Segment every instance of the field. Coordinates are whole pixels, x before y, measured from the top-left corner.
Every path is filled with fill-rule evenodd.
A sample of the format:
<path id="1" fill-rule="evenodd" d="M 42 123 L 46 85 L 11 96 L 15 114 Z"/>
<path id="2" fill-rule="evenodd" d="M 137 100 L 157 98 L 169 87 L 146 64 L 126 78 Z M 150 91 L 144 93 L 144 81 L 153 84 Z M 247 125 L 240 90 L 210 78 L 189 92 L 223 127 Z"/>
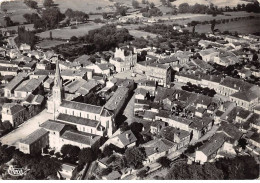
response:
<path id="1" fill-rule="evenodd" d="M 54 47 L 58 45 L 64 44 L 67 42 L 65 41 L 53 40 L 49 40 L 45 39 L 36 44 L 36 46 L 38 46 L 43 49 L 48 49 Z"/>
<path id="2" fill-rule="evenodd" d="M 61 29 L 57 29 L 51 30 L 52 32 L 52 37 L 55 38 L 65 39 L 69 39 L 73 36 L 83 36 L 87 34 L 88 32 L 88 31 L 102 27 L 105 24 L 101 24 L 87 23 L 89 24 L 80 25 L 79 24 L 77 29 L 71 29 L 70 27 L 66 27 Z M 36 35 L 42 38 L 49 38 L 50 34 L 50 31 L 47 31 L 43 32 Z"/>
<path id="3" fill-rule="evenodd" d="M 111 2 L 108 0 L 95 0 L 97 1 L 91 0 L 54 0 L 54 2 L 58 4 L 61 11 L 61 12 L 65 12 L 68 8 L 75 10 L 83 11 L 88 13 L 93 12 L 97 13 L 108 12 L 114 11 L 113 2 Z M 100 7 L 103 9 L 98 9 L 96 8 Z"/>
<path id="4" fill-rule="evenodd" d="M 217 24 L 215 28 L 215 29 L 219 29 L 221 32 L 226 31 L 234 32 L 237 31 L 238 33 L 245 34 L 255 33 L 260 31 L 260 23 L 259 19 L 254 19 L 250 20 L 243 20 L 227 23 L 229 24 Z M 202 33 L 206 33 L 211 32 L 211 25 L 207 24 L 209 25 L 200 25 L 196 26 L 196 32 Z M 191 27 L 190 30 L 192 29 Z"/>
<path id="5" fill-rule="evenodd" d="M 210 5 L 210 3 L 212 3 L 217 6 L 219 7 L 223 7 L 228 6 L 233 7 L 237 5 L 238 4 L 246 4 L 248 3 L 242 0 L 191 0 L 193 1 L 189 0 L 178 0 L 174 2 L 171 4 L 178 6 L 183 3 L 187 3 L 191 5 L 193 5 L 197 3 L 200 4 Z"/>
<path id="6" fill-rule="evenodd" d="M 175 23 L 180 25 L 184 25 L 192 21 L 209 21 L 214 19 L 216 20 L 225 19 L 229 19 L 239 17 L 241 17 L 256 16 L 260 18 L 260 15 L 255 13 L 239 12 L 227 12 L 223 14 L 225 15 L 218 15 L 215 17 L 211 16 L 213 15 L 201 14 L 180 14 L 172 16 L 166 15 L 162 17 L 157 17 L 156 19 L 166 20 L 165 24 L 171 24 Z M 226 16 L 229 15 L 231 16 Z"/>
<path id="7" fill-rule="evenodd" d="M 23 3 L 23 1 L 12 1 L 10 2 L 5 2 L 1 3 L 0 20 L 0 22 L 2 22 L 4 18 L 5 14 L 3 11 L 3 10 L 7 10 L 7 14 L 11 19 L 14 22 L 19 22 L 20 24 L 26 22 L 26 21 L 23 16 L 26 13 L 36 13 L 36 10 L 30 8 Z"/>
<path id="8" fill-rule="evenodd" d="M 150 36 L 152 38 L 156 38 L 157 36 L 158 35 L 154 34 L 142 31 L 136 30 L 129 30 L 130 35 L 131 35 L 138 38 L 142 37 L 147 38 L 145 37 Z"/>

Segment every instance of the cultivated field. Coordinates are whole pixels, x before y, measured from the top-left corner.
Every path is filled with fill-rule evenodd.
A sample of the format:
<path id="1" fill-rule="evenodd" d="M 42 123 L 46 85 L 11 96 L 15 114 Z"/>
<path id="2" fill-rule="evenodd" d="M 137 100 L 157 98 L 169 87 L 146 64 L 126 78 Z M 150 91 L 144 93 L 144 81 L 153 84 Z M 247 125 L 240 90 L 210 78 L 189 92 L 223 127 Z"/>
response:
<path id="1" fill-rule="evenodd" d="M 73 36 L 83 36 L 88 33 L 88 31 L 102 27 L 105 24 L 100 24 L 88 23 L 86 24 L 80 25 L 79 24 L 77 29 L 71 29 L 70 27 L 66 27 L 61 29 L 57 29 L 51 30 L 52 32 L 52 37 L 55 38 L 65 39 L 69 39 Z M 49 38 L 50 35 L 50 31 L 46 31 L 38 34 L 36 35 L 42 38 Z"/>
<path id="2" fill-rule="evenodd" d="M 136 30 L 129 30 L 130 35 L 131 35 L 138 38 L 144 37 L 145 38 L 148 36 L 152 38 L 156 38 L 157 36 L 158 35 L 154 34 L 142 31 Z"/>
<path id="3" fill-rule="evenodd" d="M 64 44 L 67 42 L 65 41 L 53 40 L 49 40 L 45 39 L 36 44 L 38 46 L 43 49 L 48 49 L 59 45 Z"/>
<path id="4" fill-rule="evenodd" d="M 245 34 L 255 33 L 260 31 L 260 23 L 259 19 L 254 19 L 250 20 L 241 20 L 232 22 L 225 24 L 217 24 L 215 28 L 215 29 L 219 29 L 221 32 L 226 31 L 234 32 L 237 31 L 238 33 Z M 196 26 L 196 32 L 202 33 L 206 33 L 211 32 L 211 25 L 209 24 L 207 25 L 200 25 Z M 191 27 L 190 30 L 192 29 Z"/>
<path id="5" fill-rule="evenodd" d="M 89 13 L 92 12 L 98 13 L 114 11 L 114 8 L 116 7 L 113 7 L 114 3 L 109 1 L 109 0 L 71 0 L 54 0 L 54 2 L 58 4 L 61 11 L 64 12 L 69 8 L 74 9 L 72 10 L 77 10 Z M 100 7 L 101 7 L 101 9 L 97 9 Z"/>
<path id="6" fill-rule="evenodd" d="M 12 1 L 8 2 L 5 2 L 1 3 L 0 20 L 1 23 L 4 19 L 5 13 L 4 14 L 3 10 L 7 10 L 7 14 L 11 19 L 14 22 L 19 22 L 20 24 L 26 22 L 26 21 L 23 16 L 26 13 L 30 13 L 28 14 L 35 13 L 36 13 L 36 10 L 30 8 L 21 1 Z"/>

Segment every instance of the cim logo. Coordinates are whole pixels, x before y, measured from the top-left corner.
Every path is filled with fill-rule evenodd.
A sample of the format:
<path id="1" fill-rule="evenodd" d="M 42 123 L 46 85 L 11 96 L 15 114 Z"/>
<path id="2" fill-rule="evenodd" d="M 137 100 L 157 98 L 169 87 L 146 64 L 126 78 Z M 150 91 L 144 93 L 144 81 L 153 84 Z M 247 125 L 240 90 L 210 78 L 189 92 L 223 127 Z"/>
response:
<path id="1" fill-rule="evenodd" d="M 31 169 L 21 168 L 17 168 L 14 166 L 9 166 L 9 168 L 7 170 L 8 174 L 12 176 L 21 176 L 26 175 L 26 173 Z"/>

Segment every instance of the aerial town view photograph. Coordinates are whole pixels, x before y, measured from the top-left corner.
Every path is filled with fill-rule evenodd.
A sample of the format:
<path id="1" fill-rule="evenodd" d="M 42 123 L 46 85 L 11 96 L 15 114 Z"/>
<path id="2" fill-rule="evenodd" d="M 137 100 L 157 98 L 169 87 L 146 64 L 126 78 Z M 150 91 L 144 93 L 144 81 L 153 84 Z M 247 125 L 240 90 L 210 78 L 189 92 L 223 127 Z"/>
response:
<path id="1" fill-rule="evenodd" d="M 130 180 L 152 180 L 157 181 L 168 180 L 260 180 L 260 0 L 0 0 L 0 181 L 39 180 Z"/>

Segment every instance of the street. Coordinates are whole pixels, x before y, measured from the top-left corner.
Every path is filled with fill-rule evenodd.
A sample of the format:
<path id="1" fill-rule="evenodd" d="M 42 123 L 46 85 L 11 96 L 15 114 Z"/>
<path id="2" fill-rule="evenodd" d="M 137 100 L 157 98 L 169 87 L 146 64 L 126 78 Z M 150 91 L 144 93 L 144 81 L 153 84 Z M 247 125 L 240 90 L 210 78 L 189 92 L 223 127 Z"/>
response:
<path id="1" fill-rule="evenodd" d="M 39 125 L 46 121 L 46 120 L 51 119 L 53 118 L 53 114 L 47 113 L 47 110 L 45 109 L 40 113 L 32 118 L 26 121 L 22 124 L 16 129 L 12 131 L 4 136 L 0 138 L 0 142 L 7 145 L 12 146 L 14 146 L 18 148 L 19 144 L 18 142 L 39 128 Z"/>

